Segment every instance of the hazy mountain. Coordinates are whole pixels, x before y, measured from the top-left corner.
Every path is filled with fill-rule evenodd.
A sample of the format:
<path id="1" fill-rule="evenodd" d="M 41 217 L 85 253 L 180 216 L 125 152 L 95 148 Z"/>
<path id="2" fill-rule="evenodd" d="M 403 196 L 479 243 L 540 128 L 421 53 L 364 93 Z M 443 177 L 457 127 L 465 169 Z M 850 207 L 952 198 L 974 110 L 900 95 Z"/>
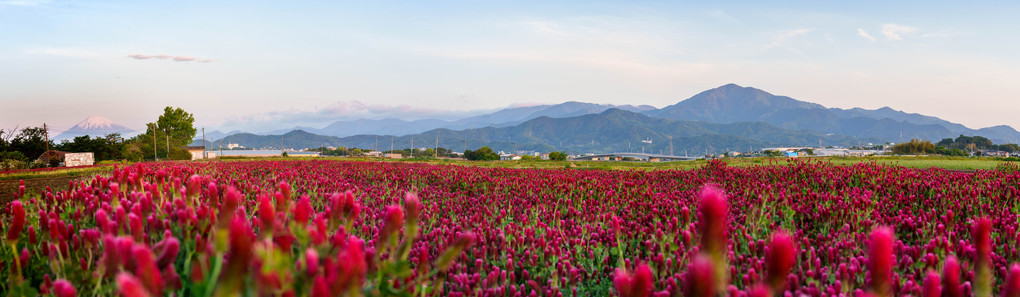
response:
<path id="1" fill-rule="evenodd" d="M 954 138 L 962 134 L 971 136 L 978 135 L 986 137 L 997 143 L 1016 142 L 1020 137 L 1020 133 L 1008 126 L 999 126 L 975 130 L 934 117 L 899 111 L 886 107 L 874 110 L 857 108 L 849 109 L 827 108 L 818 104 L 801 101 L 785 96 L 779 96 L 754 88 L 728 84 L 696 95 L 679 103 L 656 110 L 643 112 L 649 116 L 680 120 L 698 120 L 717 123 L 754 122 L 769 123 L 786 129 L 815 131 L 827 134 L 839 134 L 857 137 L 871 137 L 884 139 L 888 141 L 901 142 L 916 138 L 937 141 L 943 138 Z"/>
<path id="2" fill-rule="evenodd" d="M 339 142 L 339 138 L 332 136 L 321 135 L 315 134 L 301 130 L 296 130 L 280 135 L 259 135 L 248 133 L 240 133 L 228 136 L 222 139 L 222 143 L 230 143 L 239 144 L 247 148 L 262 149 L 278 149 L 282 148 L 291 149 L 296 149 L 334 146 L 338 146 Z M 220 140 L 216 140 L 216 144 L 220 143 Z"/>
<path id="3" fill-rule="evenodd" d="M 102 137 L 114 133 L 119 133 L 125 137 L 133 135 L 137 132 L 122 125 L 117 124 L 105 117 L 92 115 L 88 117 L 69 129 L 53 137 L 55 141 L 65 140 L 70 140 L 76 137 L 81 136 L 88 135 L 92 137 Z"/>
<path id="4" fill-rule="evenodd" d="M 337 121 L 322 128 L 306 127 L 297 127 L 271 131 L 264 133 L 256 133 L 262 135 L 278 135 L 291 131 L 301 130 L 317 134 L 341 137 L 363 134 L 380 135 L 407 135 L 441 128 L 450 129 L 464 129 L 479 128 L 491 126 L 501 127 L 515 125 L 525 121 L 543 116 L 557 118 L 571 117 L 581 115 L 599 113 L 612 108 L 618 108 L 637 112 L 656 109 L 646 105 L 639 106 L 625 105 L 621 106 L 570 101 L 561 104 L 506 108 L 492 113 L 451 121 L 436 119 L 427 119 L 410 121 L 398 119 L 365 119 Z"/>
<path id="5" fill-rule="evenodd" d="M 683 154 L 684 150 L 691 154 L 716 153 L 728 150 L 743 151 L 771 146 L 802 146 L 817 145 L 820 139 L 824 145 L 849 145 L 858 143 L 859 139 L 840 135 L 825 135 L 817 132 L 788 130 L 760 122 L 748 122 L 724 124 L 716 124 L 699 121 L 680 121 L 656 118 L 620 109 L 611 109 L 602 113 L 563 118 L 540 117 L 509 127 L 491 127 L 462 130 L 438 129 L 414 135 L 378 137 L 379 149 L 388 150 L 392 142 L 395 148 L 407 148 L 413 138 L 416 147 L 434 147 L 438 136 L 439 146 L 459 151 L 487 146 L 499 151 L 535 150 L 545 152 L 556 150 L 563 150 L 573 153 L 622 152 L 627 151 L 640 152 L 669 153 L 671 135 L 674 154 Z M 348 147 L 375 148 L 376 136 L 370 134 L 340 138 L 340 145 Z M 877 141 L 871 138 L 862 141 Z"/>

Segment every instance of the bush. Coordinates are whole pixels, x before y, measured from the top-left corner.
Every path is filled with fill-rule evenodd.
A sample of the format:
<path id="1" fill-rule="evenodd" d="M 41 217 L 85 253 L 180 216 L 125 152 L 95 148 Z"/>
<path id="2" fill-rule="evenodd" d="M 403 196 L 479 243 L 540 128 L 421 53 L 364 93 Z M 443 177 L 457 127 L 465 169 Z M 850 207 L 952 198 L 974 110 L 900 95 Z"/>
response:
<path id="1" fill-rule="evenodd" d="M 0 171 L 6 171 L 23 169 L 27 168 L 28 163 L 24 162 L 25 161 L 11 159 L 8 159 L 0 161 Z"/>
<path id="2" fill-rule="evenodd" d="M 996 168 L 996 170 L 1003 172 L 1010 173 L 1015 173 L 1020 172 L 1020 163 L 1014 162 L 1004 162 L 999 164 Z"/>

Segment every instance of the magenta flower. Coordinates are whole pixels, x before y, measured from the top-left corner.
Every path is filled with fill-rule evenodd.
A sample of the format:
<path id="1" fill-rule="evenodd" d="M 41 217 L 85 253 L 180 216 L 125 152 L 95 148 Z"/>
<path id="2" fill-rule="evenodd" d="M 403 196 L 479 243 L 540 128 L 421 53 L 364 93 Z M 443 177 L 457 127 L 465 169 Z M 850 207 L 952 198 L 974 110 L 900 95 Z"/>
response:
<path id="1" fill-rule="evenodd" d="M 699 207 L 699 218 L 701 241 L 703 249 L 716 257 L 726 249 L 727 241 L 726 229 L 728 225 L 728 214 L 726 197 L 722 190 L 714 185 L 706 185 L 701 188 Z"/>
<path id="2" fill-rule="evenodd" d="M 21 232 L 24 227 L 25 223 L 25 217 L 26 215 L 25 210 L 20 200 L 15 200 L 10 203 L 10 208 L 11 222 L 8 230 L 7 231 L 7 241 L 15 242 L 18 241 Z"/>
<path id="3" fill-rule="evenodd" d="M 893 245 L 895 241 L 895 236 L 891 228 L 885 227 L 879 227 L 873 231 L 870 237 L 868 267 L 871 274 L 871 282 L 870 286 L 874 293 L 880 296 L 891 296 L 892 283 L 893 266 L 896 261 L 893 251 Z"/>
<path id="4" fill-rule="evenodd" d="M 942 289 L 938 273 L 933 271 L 929 271 L 926 276 L 923 283 L 922 294 L 923 297 L 938 297 L 942 296 Z"/>
<path id="5" fill-rule="evenodd" d="M 148 292 L 139 280 L 130 274 L 125 272 L 122 272 L 116 275 L 116 281 L 119 291 L 120 297 L 149 297 L 154 296 Z"/>
<path id="6" fill-rule="evenodd" d="M 294 219 L 302 226 L 306 225 L 311 217 L 313 210 L 309 197 L 305 195 L 301 195 L 300 199 L 299 199 L 294 208 Z"/>
<path id="7" fill-rule="evenodd" d="M 713 261 L 705 255 L 698 255 L 690 264 L 687 271 L 684 296 L 699 297 L 710 297 L 715 296 L 717 286 Z"/>
<path id="8" fill-rule="evenodd" d="M 792 237 L 787 234 L 783 231 L 777 231 L 772 236 L 767 253 L 765 258 L 767 267 L 766 281 L 774 293 L 782 290 L 788 276 L 797 259 L 796 244 Z"/>
<path id="9" fill-rule="evenodd" d="M 1010 269 L 1006 277 L 1005 281 L 1001 290 L 1001 297 L 1020 297 L 1020 265 L 1016 264 L 1013 264 Z"/>
<path id="10" fill-rule="evenodd" d="M 653 289 L 654 277 L 649 267 L 645 264 L 640 264 L 632 273 L 621 268 L 616 271 L 614 278 L 614 286 L 621 297 L 640 297 L 649 296 Z"/>

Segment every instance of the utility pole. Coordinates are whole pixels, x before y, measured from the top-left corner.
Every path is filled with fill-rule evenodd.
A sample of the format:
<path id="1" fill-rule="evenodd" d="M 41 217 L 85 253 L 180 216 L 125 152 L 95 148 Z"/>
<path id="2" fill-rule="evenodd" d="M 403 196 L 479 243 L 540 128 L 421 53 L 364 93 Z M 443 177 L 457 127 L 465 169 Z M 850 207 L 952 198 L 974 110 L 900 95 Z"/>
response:
<path id="1" fill-rule="evenodd" d="M 202 129 L 202 135 L 203 143 L 202 141 L 203 147 L 203 159 L 208 159 L 207 155 L 206 140 L 204 132 L 204 126 Z"/>
<path id="2" fill-rule="evenodd" d="M 154 125 L 153 125 L 151 126 L 150 126 L 152 130 L 153 145 L 154 151 L 154 161 L 158 161 L 158 157 L 156 141 L 155 135 L 156 129 Z"/>
<path id="3" fill-rule="evenodd" d="M 167 157 L 168 159 L 170 158 L 170 154 L 169 139 L 169 133 L 167 133 L 166 138 L 166 144 L 168 153 Z"/>
<path id="4" fill-rule="evenodd" d="M 439 159 L 438 158 L 438 137 L 439 135 L 437 130 L 437 132 L 435 146 L 435 158 Z"/>
<path id="5" fill-rule="evenodd" d="M 45 144 L 47 153 L 49 150 L 49 145 L 48 130 L 47 125 L 48 124 L 44 123 L 44 131 L 46 139 L 46 143 Z"/>
<path id="6" fill-rule="evenodd" d="M 391 136 L 391 149 L 389 153 L 393 154 L 394 138 L 396 137 Z"/>
<path id="7" fill-rule="evenodd" d="M 376 136 L 375 147 L 375 151 L 379 152 L 377 151 L 379 151 L 378 148 L 378 135 Z"/>
<path id="8" fill-rule="evenodd" d="M 670 146 L 670 154 L 671 156 L 674 155 L 673 145 L 672 140 L 672 136 L 669 136 Z"/>
<path id="9" fill-rule="evenodd" d="M 413 143 L 413 135 L 411 138 L 411 143 L 410 141 L 411 146 L 410 151 L 410 158 L 414 159 L 413 158 L 413 154 L 415 149 Z"/>

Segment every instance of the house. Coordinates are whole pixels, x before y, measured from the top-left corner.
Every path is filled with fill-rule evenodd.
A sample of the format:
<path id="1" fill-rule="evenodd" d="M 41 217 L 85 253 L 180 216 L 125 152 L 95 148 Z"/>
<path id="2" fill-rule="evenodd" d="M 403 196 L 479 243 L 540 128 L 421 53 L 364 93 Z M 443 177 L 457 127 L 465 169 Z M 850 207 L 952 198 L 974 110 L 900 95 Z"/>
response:
<path id="1" fill-rule="evenodd" d="M 399 159 L 403 158 L 401 154 L 397 153 L 389 153 L 385 155 L 385 158 L 394 159 Z"/>
<path id="2" fill-rule="evenodd" d="M 205 146 L 187 146 L 183 148 L 186 149 L 191 155 L 191 160 L 201 160 L 209 158 L 208 154 L 205 154 Z"/>
<path id="3" fill-rule="evenodd" d="M 367 152 L 363 153 L 364 156 L 371 157 L 383 157 L 383 153 L 378 151 L 370 151 L 372 152 Z"/>

